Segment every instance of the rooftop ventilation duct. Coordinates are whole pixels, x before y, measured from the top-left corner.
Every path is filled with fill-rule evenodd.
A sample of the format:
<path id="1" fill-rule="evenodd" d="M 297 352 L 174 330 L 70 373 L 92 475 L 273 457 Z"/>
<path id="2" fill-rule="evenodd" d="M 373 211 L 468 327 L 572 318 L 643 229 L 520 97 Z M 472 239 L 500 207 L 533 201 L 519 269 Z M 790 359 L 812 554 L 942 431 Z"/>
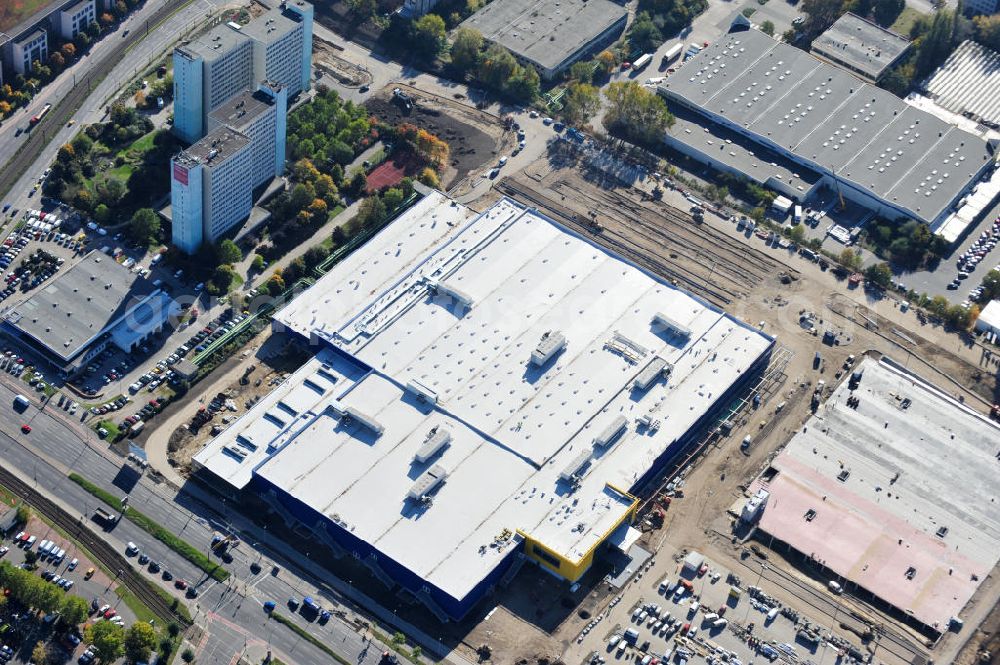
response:
<path id="1" fill-rule="evenodd" d="M 538 366 L 542 366 L 566 346 L 566 339 L 564 335 L 557 331 L 548 331 L 542 335 L 542 337 L 532 353 L 530 359 L 531 364 Z"/>
<path id="2" fill-rule="evenodd" d="M 436 426 L 429 431 L 423 443 L 414 456 L 414 460 L 419 463 L 425 463 L 436 455 L 448 445 L 452 439 L 452 435 L 449 429 L 442 426 Z"/>

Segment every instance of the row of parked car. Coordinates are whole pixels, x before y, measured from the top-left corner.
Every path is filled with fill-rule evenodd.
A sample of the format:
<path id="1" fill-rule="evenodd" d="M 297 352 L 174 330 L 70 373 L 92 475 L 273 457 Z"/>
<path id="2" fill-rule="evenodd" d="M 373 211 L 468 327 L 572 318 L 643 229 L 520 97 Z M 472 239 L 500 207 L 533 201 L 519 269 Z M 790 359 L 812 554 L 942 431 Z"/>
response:
<path id="1" fill-rule="evenodd" d="M 197 588 L 189 585 L 187 581 L 179 578 L 175 579 L 172 573 L 166 569 L 162 569 L 159 562 L 151 560 L 149 556 L 142 551 L 138 545 L 131 541 L 126 544 L 125 553 L 128 557 L 136 556 L 139 566 L 146 566 L 148 571 L 153 574 L 160 573 L 161 577 L 164 581 L 173 581 L 174 587 L 180 590 L 185 590 L 188 598 L 195 598 L 199 595 Z"/>

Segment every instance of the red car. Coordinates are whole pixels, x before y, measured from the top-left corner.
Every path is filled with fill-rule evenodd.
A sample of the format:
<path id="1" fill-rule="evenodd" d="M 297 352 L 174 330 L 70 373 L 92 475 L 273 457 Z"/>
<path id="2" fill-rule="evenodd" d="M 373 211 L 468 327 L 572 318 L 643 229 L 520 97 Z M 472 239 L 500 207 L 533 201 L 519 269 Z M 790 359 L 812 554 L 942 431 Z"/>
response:
<path id="1" fill-rule="evenodd" d="M 182 579 L 176 579 L 174 583 L 174 586 L 178 589 L 182 590 L 186 589 L 187 585 L 186 581 Z"/>
<path id="2" fill-rule="evenodd" d="M 25 434 L 27 434 L 31 432 L 31 426 L 27 424 L 23 424 L 21 427 L 21 431 Z"/>
<path id="3" fill-rule="evenodd" d="M 106 610 L 103 616 L 105 619 L 109 619 L 116 615 L 117 613 L 115 609 L 111 608 L 111 609 Z"/>

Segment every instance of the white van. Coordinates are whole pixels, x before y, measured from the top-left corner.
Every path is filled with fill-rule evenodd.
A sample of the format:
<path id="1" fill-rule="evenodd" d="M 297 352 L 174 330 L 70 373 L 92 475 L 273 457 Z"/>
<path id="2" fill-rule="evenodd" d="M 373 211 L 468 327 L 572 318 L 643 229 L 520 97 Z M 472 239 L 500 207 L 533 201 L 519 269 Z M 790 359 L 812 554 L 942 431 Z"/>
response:
<path id="1" fill-rule="evenodd" d="M 670 586 L 670 582 L 669 578 L 664 578 L 659 585 L 659 594 L 665 594 Z"/>
<path id="2" fill-rule="evenodd" d="M 795 205 L 793 209 L 793 224 L 797 224 L 801 222 L 803 213 L 801 205 Z"/>
<path id="3" fill-rule="evenodd" d="M 779 608 L 775 607 L 768 611 L 766 616 L 765 623 L 768 624 L 775 620 L 779 613 Z"/>
<path id="4" fill-rule="evenodd" d="M 711 612 L 705 614 L 702 621 L 709 622 L 714 622 L 721 617 L 716 613 Z"/>

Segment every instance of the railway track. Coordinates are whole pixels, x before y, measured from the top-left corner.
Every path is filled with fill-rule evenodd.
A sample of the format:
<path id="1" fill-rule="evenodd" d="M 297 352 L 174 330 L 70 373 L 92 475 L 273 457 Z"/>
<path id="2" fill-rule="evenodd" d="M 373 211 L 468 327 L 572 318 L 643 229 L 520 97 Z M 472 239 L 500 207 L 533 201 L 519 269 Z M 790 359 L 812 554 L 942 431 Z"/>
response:
<path id="1" fill-rule="evenodd" d="M 117 63 L 125 58 L 129 49 L 146 36 L 146 30 L 137 29 L 124 39 L 111 34 L 105 39 L 118 39 L 117 45 L 92 67 L 89 73 L 74 86 L 67 95 L 55 102 L 45 118 L 31 130 L 27 139 L 17 150 L 7 163 L 0 167 L 0 198 L 5 197 L 24 173 L 28 171 L 54 136 L 82 106 L 94 87 L 110 72 Z M 153 26 L 158 25 L 181 7 L 187 4 L 192 0 L 169 0 L 166 4 L 154 13 L 146 23 Z"/>
<path id="2" fill-rule="evenodd" d="M 117 579 L 142 601 L 160 619 L 165 622 L 175 622 L 182 626 L 190 626 L 190 621 L 175 611 L 164 597 L 160 595 L 147 579 L 135 571 L 124 556 L 112 547 L 91 529 L 82 519 L 73 517 L 56 504 L 42 495 L 6 468 L 0 466 L 0 483 L 27 503 L 61 529 L 71 538 L 83 545 L 87 550 L 102 566 L 111 571 L 118 571 Z"/>

